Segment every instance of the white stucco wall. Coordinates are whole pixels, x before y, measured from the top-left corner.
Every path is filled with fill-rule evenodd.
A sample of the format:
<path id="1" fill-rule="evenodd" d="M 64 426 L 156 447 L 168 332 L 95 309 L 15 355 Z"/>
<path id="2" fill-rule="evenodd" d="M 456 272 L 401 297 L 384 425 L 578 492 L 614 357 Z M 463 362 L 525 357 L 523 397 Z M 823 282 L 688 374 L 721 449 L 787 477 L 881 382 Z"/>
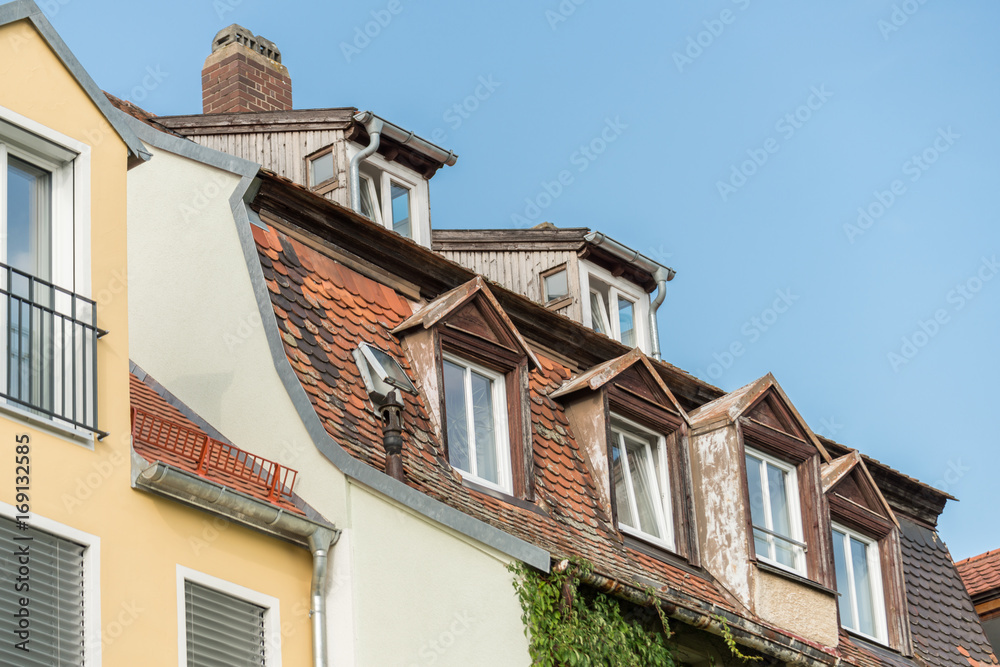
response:
<path id="1" fill-rule="evenodd" d="M 132 360 L 238 446 L 301 471 L 294 491 L 345 533 L 334 551 L 328 594 L 331 662 L 337 665 L 528 665 L 527 645 L 508 571 L 501 556 L 349 480 L 315 448 L 274 367 L 228 199 L 238 183 L 239 177 L 151 146 L 153 160 L 129 171 L 128 194 L 129 317 Z M 428 642 L 444 643 L 453 635 L 454 644 L 437 653 Z"/>

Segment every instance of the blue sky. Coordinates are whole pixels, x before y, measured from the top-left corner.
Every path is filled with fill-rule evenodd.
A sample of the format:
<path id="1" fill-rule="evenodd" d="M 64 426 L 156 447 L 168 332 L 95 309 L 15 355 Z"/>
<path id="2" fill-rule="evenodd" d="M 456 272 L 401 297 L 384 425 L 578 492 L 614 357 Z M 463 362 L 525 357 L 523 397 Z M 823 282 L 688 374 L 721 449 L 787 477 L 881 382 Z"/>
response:
<path id="1" fill-rule="evenodd" d="M 508 227 L 549 220 L 560 226 L 585 226 L 604 232 L 677 270 L 660 317 L 665 358 L 729 391 L 772 371 L 812 428 L 959 497 L 941 518 L 942 533 L 957 559 L 998 547 L 993 489 L 1000 463 L 997 431 L 1000 313 L 1000 229 L 997 218 L 1000 74 L 1000 5 L 982 0 L 959 3 L 925 0 L 771 4 L 753 0 L 612 3 L 598 0 L 418 3 L 406 0 L 278 3 L 253 0 L 178 0 L 171 5 L 73 0 L 39 2 L 98 85 L 157 114 L 200 113 L 200 71 L 215 32 L 235 21 L 277 43 L 292 77 L 296 108 L 351 106 L 369 109 L 460 154 L 458 165 L 441 170 L 431 183 L 433 223 L 437 228 Z M 553 183 L 570 173 L 560 192 Z"/>

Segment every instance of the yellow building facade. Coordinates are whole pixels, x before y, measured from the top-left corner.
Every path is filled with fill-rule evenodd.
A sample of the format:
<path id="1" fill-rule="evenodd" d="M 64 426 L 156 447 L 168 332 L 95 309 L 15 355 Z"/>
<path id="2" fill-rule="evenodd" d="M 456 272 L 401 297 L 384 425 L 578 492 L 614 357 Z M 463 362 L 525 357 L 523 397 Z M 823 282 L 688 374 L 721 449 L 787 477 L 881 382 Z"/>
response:
<path id="1" fill-rule="evenodd" d="M 248 603 L 258 610 L 267 664 L 306 665 L 313 659 L 308 606 L 313 563 L 309 550 L 215 514 L 136 488 L 135 477 L 152 462 L 135 457 L 131 437 L 126 226 L 127 169 L 141 169 L 149 156 L 33 3 L 18 2 L 0 6 L 0 278 L 0 343 L 3 347 L 0 411 L 0 665 L 83 664 L 123 667 L 188 664 L 186 654 L 193 640 L 184 620 L 190 618 L 194 588 Z"/>

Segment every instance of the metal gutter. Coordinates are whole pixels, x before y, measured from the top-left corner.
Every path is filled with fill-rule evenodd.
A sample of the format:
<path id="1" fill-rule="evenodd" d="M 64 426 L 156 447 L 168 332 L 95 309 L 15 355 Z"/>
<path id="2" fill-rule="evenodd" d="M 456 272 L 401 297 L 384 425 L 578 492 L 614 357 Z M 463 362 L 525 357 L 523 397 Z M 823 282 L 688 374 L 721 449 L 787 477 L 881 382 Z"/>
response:
<path id="1" fill-rule="evenodd" d="M 652 275 L 657 284 L 658 292 L 650 307 L 650 327 L 653 359 L 661 360 L 661 355 L 657 317 L 657 312 L 665 297 L 667 283 L 675 277 L 676 271 L 653 260 L 599 232 L 592 232 L 584 236 L 585 241 L 596 247 L 601 247 L 618 258 Z"/>
<path id="2" fill-rule="evenodd" d="M 421 138 L 411 131 L 402 128 L 386 120 L 381 118 L 369 111 L 363 111 L 354 115 L 354 120 L 367 128 L 369 123 L 373 121 L 378 121 L 382 127 L 383 136 L 396 142 L 409 147 L 430 158 L 447 166 L 454 166 L 458 158 L 457 154 L 449 150 L 444 149 Z"/>
<path id="3" fill-rule="evenodd" d="M 218 516 L 224 517 L 236 523 L 308 548 L 313 556 L 313 569 L 310 594 L 310 614 L 312 621 L 313 667 L 327 667 L 327 661 L 325 585 L 330 553 L 342 533 L 339 529 L 293 513 L 168 464 L 157 462 L 139 472 L 134 482 L 135 487 L 160 495 Z"/>
<path id="4" fill-rule="evenodd" d="M 659 599 L 658 603 L 666 615 L 689 625 L 721 637 L 731 636 L 737 643 L 794 665 L 837 666 L 841 660 L 838 656 L 823 651 L 791 637 L 783 641 L 777 640 L 780 636 L 773 630 L 721 610 L 716 614 L 708 614 L 677 602 Z M 591 572 L 579 572 L 580 582 L 600 591 L 644 607 L 651 605 L 650 595 L 646 592 L 613 579 Z M 553 572 L 565 572 L 570 566 L 569 561 L 563 560 L 551 566 Z"/>

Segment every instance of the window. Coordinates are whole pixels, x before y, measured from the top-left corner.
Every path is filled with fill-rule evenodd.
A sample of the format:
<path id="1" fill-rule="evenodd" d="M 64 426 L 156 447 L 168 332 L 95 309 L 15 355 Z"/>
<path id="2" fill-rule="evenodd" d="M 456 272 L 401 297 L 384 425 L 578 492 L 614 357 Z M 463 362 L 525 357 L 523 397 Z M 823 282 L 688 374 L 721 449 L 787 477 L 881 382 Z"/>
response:
<path id="1" fill-rule="evenodd" d="M 746 455 L 746 467 L 755 549 L 756 556 L 761 560 L 805 575 L 805 545 L 802 541 L 802 532 L 798 496 L 798 485 L 795 467 L 759 452 L 748 449 Z"/>
<path id="2" fill-rule="evenodd" d="M 0 570 L 10 575 L 10 582 L 0 588 L 0 634 L 5 639 L 0 645 L 0 665 L 65 665 L 100 664 L 100 642 L 88 641 L 88 637 L 99 636 L 100 626 L 98 568 L 99 546 L 98 538 L 84 534 L 33 514 L 29 519 L 27 531 L 19 529 L 13 519 L 14 507 L 0 503 Z M 27 647 L 31 652 L 25 652 L 17 648 L 18 615 L 23 607 L 22 598 L 26 600 L 30 623 Z M 14 576 L 22 566 L 30 568 L 27 582 L 16 582 Z M 29 562 L 19 562 L 18 550 L 27 547 Z M 27 588 L 17 589 L 16 583 L 27 583 Z"/>
<path id="3" fill-rule="evenodd" d="M 86 296 L 90 293 L 90 236 L 89 147 L 0 107 L 0 304 L 0 337 L 7 349 L 0 357 L 0 396 L 4 405 L 22 410 L 30 418 L 56 419 L 69 425 L 96 431 L 96 304 Z"/>
<path id="4" fill-rule="evenodd" d="M 839 608 L 841 623 L 845 628 L 882 642 L 886 642 L 886 627 L 879 558 L 878 544 L 873 540 L 834 523 L 832 532 Z"/>
<path id="5" fill-rule="evenodd" d="M 612 477 L 615 493 L 618 522 L 622 529 L 659 543 L 673 551 L 674 544 L 667 458 L 665 441 L 663 437 L 619 418 L 614 418 L 612 424 Z"/>
<path id="6" fill-rule="evenodd" d="M 507 436 L 507 415 L 504 383 L 501 375 L 447 355 L 443 365 L 446 422 L 449 462 L 464 475 L 475 481 L 508 493 L 512 493 L 510 469 L 509 444 Z"/>
<path id="7" fill-rule="evenodd" d="M 398 163 L 387 160 L 378 153 L 367 158 L 359 167 L 359 191 L 360 213 L 377 224 L 426 246 L 430 245 L 430 224 L 427 180 L 417 172 Z M 348 160 L 362 148 L 352 142 L 348 144 Z"/>
<path id="8" fill-rule="evenodd" d="M 583 294 L 588 295 L 584 302 L 584 323 L 598 333 L 602 333 L 630 347 L 639 347 L 645 350 L 648 340 L 648 330 L 644 327 L 639 324 L 647 319 L 648 307 L 648 298 L 638 287 L 617 279 L 609 273 L 601 269 L 581 263 Z"/>
<path id="9" fill-rule="evenodd" d="M 180 651 L 187 667 L 226 667 L 233 665 L 263 667 L 281 667 L 280 624 L 277 599 L 208 575 L 178 565 L 178 582 Z"/>
<path id="10" fill-rule="evenodd" d="M 335 178 L 334 157 L 332 150 L 328 151 L 309 160 L 309 187 L 316 188 Z"/>
<path id="11" fill-rule="evenodd" d="M 546 303 L 564 298 L 569 295 L 568 275 L 566 268 L 560 268 L 556 270 L 546 273 L 542 275 L 543 289 L 544 294 L 543 298 Z"/>

